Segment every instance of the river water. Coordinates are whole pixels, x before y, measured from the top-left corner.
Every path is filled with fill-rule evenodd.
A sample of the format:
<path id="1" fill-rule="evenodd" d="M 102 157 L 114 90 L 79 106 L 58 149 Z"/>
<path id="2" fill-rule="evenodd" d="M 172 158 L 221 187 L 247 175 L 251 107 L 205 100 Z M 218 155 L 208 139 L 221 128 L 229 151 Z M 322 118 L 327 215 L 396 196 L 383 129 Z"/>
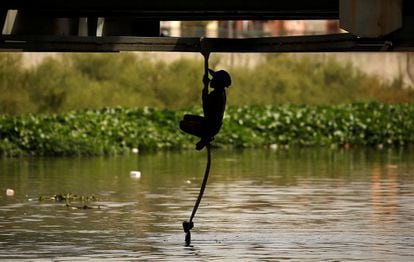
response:
<path id="1" fill-rule="evenodd" d="M 410 150 L 385 150 L 364 149 L 338 150 L 318 149 L 256 150 L 237 151 L 213 150 L 211 174 L 204 197 L 194 221 L 191 246 L 185 247 L 181 223 L 189 217 L 201 183 L 206 159 L 205 153 L 196 151 L 148 153 L 127 156 L 109 157 L 0 159 L 0 260 L 41 261 L 140 261 L 276 261 L 280 260 L 307 261 L 414 261 L 414 152 Z M 68 208 L 63 202 L 46 199 L 39 201 L 40 196 L 47 197 L 68 193 L 96 197 L 97 201 L 71 201 Z M 131 170 L 141 171 L 141 178 L 130 177 Z M 16 193 L 12 196 L 5 195 L 8 188 Z M 90 209 L 76 209 L 86 205 Z"/>

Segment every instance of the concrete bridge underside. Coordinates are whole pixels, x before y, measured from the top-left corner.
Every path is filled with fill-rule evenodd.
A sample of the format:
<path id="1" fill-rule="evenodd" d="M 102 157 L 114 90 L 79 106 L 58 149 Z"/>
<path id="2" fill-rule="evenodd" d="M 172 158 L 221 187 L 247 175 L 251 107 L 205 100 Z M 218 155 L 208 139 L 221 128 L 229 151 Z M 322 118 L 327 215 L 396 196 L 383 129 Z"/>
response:
<path id="1" fill-rule="evenodd" d="M 414 51 L 414 1 L 406 0 L 317 0 L 313 1 L 305 0 L 276 1 L 272 0 L 252 1 L 228 0 L 201 0 L 197 1 L 179 0 L 154 0 L 148 1 L 126 0 L 75 0 L 67 1 L 45 0 L 1 0 L 0 5 L 0 25 L 2 29 L 12 9 L 17 13 L 10 31 L 0 36 L 0 51 L 27 51 L 94 52 L 140 51 L 199 52 L 201 47 L 199 38 L 176 38 L 160 36 L 159 21 L 188 20 L 257 20 L 316 19 L 339 19 L 341 26 L 350 33 L 315 36 L 273 37 L 236 39 L 212 38 L 205 40 L 211 52 L 335 52 L 358 51 Z M 102 36 L 96 36 L 97 18 L 105 19 L 106 27 Z M 81 30 L 82 25 L 85 29 Z"/>

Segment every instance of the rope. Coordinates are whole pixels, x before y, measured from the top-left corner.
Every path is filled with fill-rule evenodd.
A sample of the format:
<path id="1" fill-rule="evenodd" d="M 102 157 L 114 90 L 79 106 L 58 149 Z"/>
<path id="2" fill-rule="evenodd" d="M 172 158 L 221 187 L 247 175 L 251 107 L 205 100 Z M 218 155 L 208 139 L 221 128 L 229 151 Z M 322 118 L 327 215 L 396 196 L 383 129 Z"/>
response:
<path id="1" fill-rule="evenodd" d="M 190 223 L 192 223 L 192 221 L 196 213 L 200 203 L 206 187 L 207 182 L 209 175 L 211 163 L 211 155 L 210 144 L 208 144 L 206 145 L 207 151 L 207 162 L 205 170 L 204 176 L 200 190 L 199 195 L 196 202 L 191 215 L 190 219 Z"/>
<path id="2" fill-rule="evenodd" d="M 198 209 L 199 205 L 201 201 L 207 184 L 208 178 L 210 172 L 211 160 L 211 152 L 210 143 L 206 143 L 207 155 L 207 161 L 204 176 L 198 197 L 196 201 L 191 215 L 189 221 L 183 221 L 183 229 L 185 233 L 185 238 L 186 246 L 189 246 L 191 243 L 191 233 L 190 231 L 194 226 L 193 220 Z M 209 53 L 207 44 L 204 38 L 200 38 L 200 44 L 201 52 L 204 57 L 204 75 L 203 80 L 204 86 L 204 90 L 208 90 L 209 81 L 205 81 L 208 77 L 208 65 Z"/>
<path id="3" fill-rule="evenodd" d="M 204 176 L 200 190 L 198 197 L 193 208 L 193 210 L 189 221 L 184 221 L 183 223 L 183 227 L 184 231 L 186 234 L 185 238 L 186 246 L 189 246 L 191 243 L 191 234 L 190 230 L 194 227 L 193 219 L 196 213 L 203 196 L 207 183 L 210 171 L 211 161 L 211 153 L 210 144 L 209 142 L 206 146 L 207 150 L 207 161 Z"/>

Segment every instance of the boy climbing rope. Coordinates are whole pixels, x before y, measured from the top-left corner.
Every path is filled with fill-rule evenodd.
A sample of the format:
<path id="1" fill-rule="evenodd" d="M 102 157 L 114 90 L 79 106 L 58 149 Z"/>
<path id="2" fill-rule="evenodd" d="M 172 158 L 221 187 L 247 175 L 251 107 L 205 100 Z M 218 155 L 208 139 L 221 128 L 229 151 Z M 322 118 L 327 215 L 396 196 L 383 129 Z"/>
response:
<path id="1" fill-rule="evenodd" d="M 225 109 L 226 101 L 226 92 L 225 88 L 228 88 L 231 84 L 231 76 L 224 70 L 214 71 L 208 68 L 208 63 L 207 65 L 203 79 L 204 87 L 202 91 L 202 100 L 204 117 L 196 115 L 184 115 L 183 120 L 180 121 L 180 128 L 185 132 L 201 138 L 201 139 L 196 145 L 196 149 L 199 150 L 203 149 L 207 144 L 214 140 L 214 136 L 218 133 L 222 125 L 222 121 Z M 208 89 L 209 85 L 214 90 L 209 93 Z M 205 56 L 205 60 L 208 61 L 208 54 L 202 54 Z M 212 79 L 210 80 L 207 73 L 211 73 Z"/>
<path id="2" fill-rule="evenodd" d="M 184 115 L 183 120 L 180 121 L 180 128 L 185 132 L 200 137 L 200 141 L 196 145 L 196 149 L 200 150 L 206 147 L 207 151 L 207 163 L 200 191 L 189 220 L 183 222 L 182 226 L 185 233 L 185 238 L 186 246 L 189 246 L 191 242 L 191 233 L 190 231 L 194 226 L 193 220 L 202 198 L 207 182 L 210 170 L 211 160 L 210 142 L 214 140 L 214 136 L 219 132 L 221 127 L 226 103 L 226 93 L 225 89 L 231 85 L 231 77 L 225 70 L 214 71 L 208 68 L 208 60 L 209 56 L 208 45 L 204 38 L 200 38 L 200 42 L 201 52 L 204 57 L 204 72 L 203 81 L 204 87 L 202 91 L 202 100 L 204 116 L 192 115 Z M 209 85 L 214 90 L 209 93 Z M 212 80 L 209 79 L 209 72 L 212 76 Z"/>

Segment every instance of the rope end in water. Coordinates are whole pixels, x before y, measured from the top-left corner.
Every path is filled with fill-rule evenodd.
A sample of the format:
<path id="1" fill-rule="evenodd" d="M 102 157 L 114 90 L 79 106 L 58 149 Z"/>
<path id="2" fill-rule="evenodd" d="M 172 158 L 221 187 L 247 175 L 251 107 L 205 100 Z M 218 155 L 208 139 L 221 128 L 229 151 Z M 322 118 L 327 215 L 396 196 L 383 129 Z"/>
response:
<path id="1" fill-rule="evenodd" d="M 190 230 L 194 227 L 194 223 L 190 221 L 191 222 L 187 221 L 184 221 L 183 224 L 183 229 L 186 235 L 185 236 L 186 247 L 187 245 L 188 247 L 191 243 L 191 234 Z"/>

